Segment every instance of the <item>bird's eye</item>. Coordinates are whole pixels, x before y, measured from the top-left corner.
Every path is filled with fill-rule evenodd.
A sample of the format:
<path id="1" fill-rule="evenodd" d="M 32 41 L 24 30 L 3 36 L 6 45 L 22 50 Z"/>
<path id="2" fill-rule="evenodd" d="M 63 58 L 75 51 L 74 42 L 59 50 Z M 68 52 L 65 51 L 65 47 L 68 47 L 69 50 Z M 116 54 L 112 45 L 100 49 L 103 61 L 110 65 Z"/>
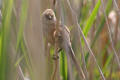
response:
<path id="1" fill-rule="evenodd" d="M 49 20 L 52 20 L 53 19 L 53 15 L 48 14 L 47 16 L 46 14 L 46 18 Z"/>

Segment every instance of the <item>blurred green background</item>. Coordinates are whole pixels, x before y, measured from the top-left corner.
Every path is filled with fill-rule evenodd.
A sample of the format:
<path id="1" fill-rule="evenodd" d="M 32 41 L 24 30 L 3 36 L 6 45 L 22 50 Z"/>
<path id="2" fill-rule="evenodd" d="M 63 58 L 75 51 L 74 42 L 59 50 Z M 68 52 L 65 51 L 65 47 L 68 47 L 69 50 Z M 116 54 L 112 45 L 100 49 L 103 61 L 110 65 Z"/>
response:
<path id="1" fill-rule="evenodd" d="M 120 80 L 120 64 L 118 59 L 120 58 L 120 4 L 120 0 L 65 0 L 60 0 L 61 2 L 62 21 L 66 25 L 67 25 L 70 30 L 71 34 L 71 37 L 72 47 L 75 53 L 77 59 L 85 74 L 86 75 L 88 76 L 88 80 L 102 80 L 97 65 L 101 68 L 102 72 L 103 73 L 106 80 Z M 41 15 L 44 10 L 48 8 L 51 8 L 52 5 L 54 0 L 0 0 L 0 80 L 51 80 L 51 78 L 54 68 L 54 62 L 52 58 L 54 52 L 54 48 L 50 49 L 50 58 L 49 62 L 46 56 L 44 56 L 45 50 L 44 45 L 44 41 L 42 33 L 42 27 L 40 21 Z M 67 59 L 65 51 L 61 51 L 59 61 L 60 59 L 60 76 L 61 80 L 81 80 L 83 79 L 80 79 L 76 70 L 75 67 L 72 62 L 68 65 Z M 70 5 L 76 16 L 77 16 L 78 22 L 82 30 L 83 34 L 84 34 L 85 40 L 83 39 L 82 36 L 78 36 L 79 34 L 80 33 L 76 33 L 75 28 L 73 23 L 73 19 L 69 11 L 70 6 L 69 8 L 66 4 L 67 4 L 66 1 L 70 2 Z M 90 56 L 89 51 L 86 45 L 85 46 L 85 41 L 86 40 L 87 41 L 91 50 L 93 51 L 95 58 L 91 55 Z M 72 69 L 71 70 L 72 73 L 69 72 L 68 67 L 68 66 Z M 97 64 L 96 64 L 94 60 L 95 60 L 96 58 Z M 80 38 L 81 42 L 78 42 Z M 87 73 L 85 71 L 86 69 Z M 58 80 L 57 77 L 56 80 Z M 83 53 L 84 55 L 81 54 Z M 72 79 L 71 78 L 72 75 Z"/>

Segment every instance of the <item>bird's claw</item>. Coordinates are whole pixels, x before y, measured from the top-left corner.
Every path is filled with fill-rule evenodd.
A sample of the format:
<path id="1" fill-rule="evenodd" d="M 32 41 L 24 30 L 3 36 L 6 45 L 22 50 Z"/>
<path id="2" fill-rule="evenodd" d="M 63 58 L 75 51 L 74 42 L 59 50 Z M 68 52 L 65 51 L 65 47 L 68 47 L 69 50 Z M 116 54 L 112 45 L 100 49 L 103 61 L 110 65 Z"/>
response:
<path id="1" fill-rule="evenodd" d="M 53 55 L 53 60 L 55 60 L 59 59 L 59 56 L 57 55 Z"/>

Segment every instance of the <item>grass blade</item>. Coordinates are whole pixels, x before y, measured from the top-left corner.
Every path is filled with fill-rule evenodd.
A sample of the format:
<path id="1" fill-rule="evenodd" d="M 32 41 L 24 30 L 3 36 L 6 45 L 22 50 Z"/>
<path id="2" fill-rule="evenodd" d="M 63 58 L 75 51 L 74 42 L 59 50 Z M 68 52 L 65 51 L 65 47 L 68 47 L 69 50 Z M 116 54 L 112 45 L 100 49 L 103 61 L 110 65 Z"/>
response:
<path id="1" fill-rule="evenodd" d="M 85 28 L 83 30 L 84 35 L 87 36 L 88 33 L 94 22 L 96 18 L 96 16 L 99 10 L 100 4 L 101 6 L 101 2 L 102 1 L 98 0 L 97 5 L 96 3 L 95 7 L 87 21 L 86 24 Z"/>

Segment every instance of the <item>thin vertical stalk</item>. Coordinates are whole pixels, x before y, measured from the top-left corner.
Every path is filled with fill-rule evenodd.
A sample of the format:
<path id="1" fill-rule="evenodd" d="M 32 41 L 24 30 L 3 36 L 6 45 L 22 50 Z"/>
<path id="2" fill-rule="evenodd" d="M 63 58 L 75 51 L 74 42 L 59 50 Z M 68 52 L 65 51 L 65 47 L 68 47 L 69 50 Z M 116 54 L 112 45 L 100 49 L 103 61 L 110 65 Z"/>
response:
<path id="1" fill-rule="evenodd" d="M 116 1 L 117 0 L 113 0 L 115 5 L 117 9 L 117 11 L 119 11 L 120 13 L 120 10 Z"/>
<path id="2" fill-rule="evenodd" d="M 83 50 L 81 39 L 79 38 L 80 43 L 79 41 L 80 47 L 82 58 L 83 66 L 83 70 L 85 74 L 87 80 L 88 80 L 88 73 L 85 60 L 84 51 L 83 52 L 84 48 Z"/>
<path id="3" fill-rule="evenodd" d="M 120 69 L 120 63 L 119 58 L 115 49 L 112 37 L 112 33 L 110 29 L 110 25 L 109 24 L 107 15 L 105 13 L 105 9 L 104 11 L 105 8 L 103 0 L 101 0 L 102 4 L 103 11 L 105 18 L 106 22 L 109 35 L 109 37 L 112 49 L 114 53 L 114 55 L 116 58 L 116 60 L 118 64 L 118 65 Z"/>
<path id="4" fill-rule="evenodd" d="M 18 71 L 20 78 L 20 79 L 25 80 L 25 78 L 21 68 L 19 64 L 18 66 Z"/>
<path id="5" fill-rule="evenodd" d="M 72 9 L 70 4 L 69 1 L 70 0 L 65 0 L 65 1 L 67 4 L 70 12 L 72 16 L 71 16 L 73 20 L 74 24 L 74 26 L 78 28 L 79 32 L 83 38 L 83 39 L 85 42 L 86 47 L 88 48 L 89 52 L 92 56 L 96 64 L 101 76 L 103 80 L 105 80 L 105 78 L 101 69 L 98 64 L 94 55 L 86 39 L 85 38 L 84 34 L 83 33 L 79 24 L 78 23 L 77 17 L 76 16 Z"/>

